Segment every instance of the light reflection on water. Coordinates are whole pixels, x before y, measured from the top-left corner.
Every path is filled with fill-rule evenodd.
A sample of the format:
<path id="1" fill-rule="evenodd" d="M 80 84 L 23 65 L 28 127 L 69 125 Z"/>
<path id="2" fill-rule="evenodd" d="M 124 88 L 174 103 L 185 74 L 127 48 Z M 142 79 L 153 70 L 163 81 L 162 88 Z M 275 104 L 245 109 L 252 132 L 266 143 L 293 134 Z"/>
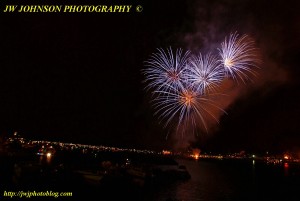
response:
<path id="1" fill-rule="evenodd" d="M 179 182 L 166 186 L 156 193 L 153 200 L 162 201 L 170 200 L 179 201 L 241 201 L 272 200 L 298 200 L 298 188 L 300 184 L 300 171 L 299 165 L 292 170 L 293 174 L 291 174 L 291 168 L 288 163 L 281 166 L 270 166 L 253 161 L 206 161 L 178 160 L 179 164 L 185 165 L 191 175 L 191 179 L 187 181 Z"/>

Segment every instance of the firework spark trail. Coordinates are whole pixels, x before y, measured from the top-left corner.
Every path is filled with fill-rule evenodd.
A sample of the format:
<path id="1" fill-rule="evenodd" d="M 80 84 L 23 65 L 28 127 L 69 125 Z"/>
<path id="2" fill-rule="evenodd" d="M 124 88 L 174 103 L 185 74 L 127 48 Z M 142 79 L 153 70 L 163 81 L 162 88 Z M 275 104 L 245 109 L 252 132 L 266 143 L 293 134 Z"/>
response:
<path id="1" fill-rule="evenodd" d="M 168 91 L 157 91 L 158 95 L 154 100 L 154 107 L 156 110 L 155 115 L 158 115 L 158 117 L 161 121 L 164 120 L 166 121 L 165 126 L 166 128 L 172 120 L 176 119 L 177 125 L 177 131 L 180 126 L 185 127 L 189 122 L 192 127 L 198 127 L 202 125 L 207 132 L 208 128 L 206 123 L 205 116 L 209 116 L 218 122 L 217 118 L 210 112 L 207 106 L 211 106 L 220 110 L 224 112 L 222 108 L 218 107 L 210 97 L 212 95 L 205 95 L 201 94 L 192 87 L 183 87 L 181 88 L 172 88 Z M 198 126 L 197 122 L 202 123 Z"/>
<path id="2" fill-rule="evenodd" d="M 155 114 L 159 114 L 159 118 L 166 119 L 166 125 L 168 125 L 172 119 L 176 116 L 178 116 L 178 124 L 180 124 L 181 123 L 183 119 L 188 118 L 188 120 L 191 116 L 190 117 L 191 110 L 196 110 L 197 108 L 197 98 L 198 94 L 192 90 L 182 87 L 180 88 L 171 88 L 171 90 L 167 91 L 158 91 L 156 92 L 160 94 L 154 99 L 155 103 L 154 105 L 157 110 Z"/>
<path id="3" fill-rule="evenodd" d="M 217 90 L 218 87 L 223 80 L 224 78 L 224 72 L 223 68 L 218 60 L 212 55 L 210 53 L 204 56 L 203 57 L 201 53 L 200 52 L 198 56 L 193 56 L 189 63 L 189 68 L 186 68 L 188 72 L 186 76 L 188 81 L 192 86 L 196 88 L 196 90 L 202 94 L 206 94 Z"/>
<path id="4" fill-rule="evenodd" d="M 236 81 L 240 80 L 245 83 L 247 80 L 251 80 L 250 75 L 256 76 L 255 69 L 254 71 L 253 67 L 258 67 L 259 61 L 257 53 L 257 49 L 255 47 L 254 41 L 250 39 L 250 37 L 246 35 L 240 36 L 236 33 L 230 34 L 229 39 L 225 38 L 224 42 L 221 43 L 221 49 L 219 49 L 219 53 L 222 59 L 220 60 L 224 67 L 225 73 L 227 77 L 232 77 Z"/>
<path id="5" fill-rule="evenodd" d="M 175 57 L 171 47 L 165 51 L 162 49 L 158 49 L 158 53 L 153 53 L 150 59 L 145 63 L 148 68 L 143 71 L 146 77 L 146 82 L 148 82 L 147 88 L 151 88 L 157 90 L 169 90 L 174 87 L 174 88 L 178 88 L 182 87 L 184 81 L 183 76 L 189 56 L 189 51 L 185 52 L 181 49 L 176 49 Z"/>

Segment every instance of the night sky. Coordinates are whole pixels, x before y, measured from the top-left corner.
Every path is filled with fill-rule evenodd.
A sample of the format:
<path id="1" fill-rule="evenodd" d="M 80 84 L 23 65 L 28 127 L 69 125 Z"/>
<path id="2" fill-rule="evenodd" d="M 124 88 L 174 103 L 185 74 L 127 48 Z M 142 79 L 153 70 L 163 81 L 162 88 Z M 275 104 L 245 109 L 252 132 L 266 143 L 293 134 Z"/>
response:
<path id="1" fill-rule="evenodd" d="M 300 5 L 299 1 L 235 0 L 204 0 L 198 1 L 151 0 L 141 1 L 115 1 L 123 4 L 142 5 L 144 9 L 140 14 L 133 9 L 131 13 L 1 13 L 0 24 L 0 135 L 9 135 L 16 131 L 28 138 L 139 148 L 156 149 L 176 147 L 180 138 L 173 133 L 167 140 L 168 129 L 164 129 L 153 114 L 154 111 L 150 103 L 151 95 L 144 90 L 143 77 L 140 70 L 145 68 L 144 63 L 156 49 L 169 47 L 191 49 L 193 53 L 215 51 L 226 35 L 236 31 L 242 34 L 247 34 L 254 38 L 260 50 L 263 62 L 258 77 L 255 82 L 246 86 L 238 86 L 238 91 L 228 93 L 230 101 L 226 110 L 228 114 L 220 116 L 220 123 L 213 126 L 208 133 L 201 134 L 192 139 L 183 139 L 193 146 L 206 150 L 225 151 L 264 151 L 268 150 L 277 151 L 296 150 L 300 149 L 300 129 L 299 120 L 300 108 L 299 71 L 300 45 Z M 1 10 L 5 7 L 2 1 Z M 97 3 L 105 4 L 105 0 Z"/>

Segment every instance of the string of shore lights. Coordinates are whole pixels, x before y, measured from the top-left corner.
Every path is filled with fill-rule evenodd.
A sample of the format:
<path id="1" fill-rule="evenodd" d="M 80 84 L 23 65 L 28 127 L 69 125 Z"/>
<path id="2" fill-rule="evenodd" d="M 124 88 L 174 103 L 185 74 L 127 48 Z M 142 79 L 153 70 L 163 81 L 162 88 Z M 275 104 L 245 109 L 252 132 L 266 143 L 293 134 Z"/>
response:
<path id="1" fill-rule="evenodd" d="M 154 115 L 157 116 L 160 121 L 164 121 L 165 127 L 176 124 L 176 130 L 183 134 L 187 129 L 199 127 L 203 128 L 207 131 L 206 119 L 209 117 L 219 121 L 210 110 L 215 108 L 225 113 L 223 109 L 215 103 L 212 97 L 217 94 L 225 94 L 221 87 L 222 82 L 229 78 L 237 84 L 240 83 L 246 84 L 257 76 L 257 71 L 261 62 L 255 43 L 248 35 L 240 35 L 236 32 L 226 37 L 222 43 L 217 55 L 210 53 L 204 55 L 200 53 L 192 55 L 190 51 L 184 51 L 180 48 L 173 51 L 171 47 L 166 49 L 158 48 L 156 53 L 153 53 L 145 63 L 146 68 L 141 71 L 145 75 L 146 90 L 152 92 L 152 101 L 155 111 Z"/>

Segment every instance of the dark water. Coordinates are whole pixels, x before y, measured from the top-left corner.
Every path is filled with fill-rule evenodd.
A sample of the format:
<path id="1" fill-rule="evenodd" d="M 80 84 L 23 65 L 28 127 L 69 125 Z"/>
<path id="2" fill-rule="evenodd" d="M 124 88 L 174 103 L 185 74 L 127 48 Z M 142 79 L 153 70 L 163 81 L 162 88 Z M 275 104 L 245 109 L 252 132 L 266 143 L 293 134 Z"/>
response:
<path id="1" fill-rule="evenodd" d="M 17 184 L 11 182 L 16 173 L 14 165 L 15 161 L 9 162 L 7 158 L 2 158 L 0 172 L 1 179 L 0 184 L 0 191 L 9 190 L 36 190 L 71 191 L 74 195 L 69 198 L 63 198 L 63 200 L 104 200 L 108 201 L 115 200 L 160 201 L 282 201 L 300 201 L 300 164 L 284 163 L 280 165 L 269 165 L 258 161 L 246 160 L 213 160 L 209 161 L 199 160 L 176 160 L 181 165 L 185 165 L 188 171 L 191 175 L 191 179 L 183 181 L 160 182 L 143 186 L 139 186 L 127 185 L 126 181 L 122 182 L 120 179 L 112 180 L 103 186 L 86 183 L 80 176 L 72 174 L 68 171 L 58 174 L 50 168 L 54 163 L 45 161 L 45 167 L 40 171 L 40 166 L 36 167 L 38 171 L 34 171 L 35 165 L 31 166 Z M 91 160 L 84 161 L 77 158 L 71 157 L 70 161 L 78 161 L 76 167 L 80 164 L 91 165 Z M 67 157 L 57 161 L 65 161 L 66 165 L 74 163 L 68 162 Z M 36 160 L 41 163 L 40 159 Z M 4 197 L 0 196 L 0 200 Z M 20 160 L 16 160 L 20 163 Z"/>
<path id="2" fill-rule="evenodd" d="M 161 201 L 171 200 L 190 201 L 273 201 L 277 201 L 281 200 L 286 201 L 300 201 L 300 169 L 299 165 L 295 164 L 269 165 L 262 163 L 250 161 L 228 161 L 224 160 L 220 161 L 201 161 L 178 160 L 179 163 L 186 166 L 191 175 L 191 179 L 184 182 L 179 182 L 165 186 L 153 194 L 152 200 Z"/>

